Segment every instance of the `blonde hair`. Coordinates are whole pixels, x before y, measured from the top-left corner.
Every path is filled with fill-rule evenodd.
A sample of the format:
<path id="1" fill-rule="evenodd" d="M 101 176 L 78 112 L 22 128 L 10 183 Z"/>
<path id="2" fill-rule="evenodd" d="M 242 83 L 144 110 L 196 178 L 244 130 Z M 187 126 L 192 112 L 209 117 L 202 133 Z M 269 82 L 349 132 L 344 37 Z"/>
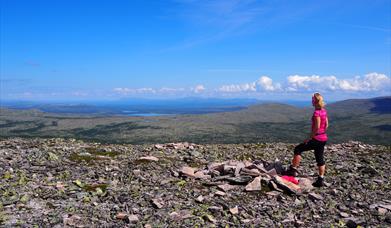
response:
<path id="1" fill-rule="evenodd" d="M 317 92 L 313 94 L 312 99 L 314 105 L 317 109 L 321 109 L 325 107 L 325 103 L 322 95 L 318 92 Z"/>

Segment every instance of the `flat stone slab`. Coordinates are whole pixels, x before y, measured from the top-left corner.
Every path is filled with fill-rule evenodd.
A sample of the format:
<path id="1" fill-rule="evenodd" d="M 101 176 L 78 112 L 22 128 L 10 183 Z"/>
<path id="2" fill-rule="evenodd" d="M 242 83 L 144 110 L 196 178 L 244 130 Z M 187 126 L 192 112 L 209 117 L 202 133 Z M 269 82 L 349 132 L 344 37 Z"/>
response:
<path id="1" fill-rule="evenodd" d="M 301 189 L 303 193 L 307 193 L 311 191 L 314 188 L 312 184 L 314 182 L 311 179 L 307 178 L 299 178 L 299 186 Z"/>
<path id="2" fill-rule="evenodd" d="M 319 200 L 323 200 L 324 198 L 320 195 L 315 193 L 311 193 L 308 195 L 310 199 L 315 201 Z"/>
<path id="3" fill-rule="evenodd" d="M 154 161 L 155 162 L 160 160 L 156 157 L 152 156 L 146 156 L 138 158 L 138 161 Z"/>
<path id="4" fill-rule="evenodd" d="M 297 194 L 301 191 L 300 186 L 292 183 L 278 176 L 274 176 L 272 180 L 278 187 L 287 192 L 293 194 Z"/>
<path id="5" fill-rule="evenodd" d="M 241 176 L 237 177 L 228 177 L 224 179 L 233 184 L 237 184 L 241 185 L 242 184 L 246 184 L 252 180 L 253 178 L 250 176 Z"/>
<path id="6" fill-rule="evenodd" d="M 248 184 L 245 188 L 246 191 L 260 191 L 261 189 L 261 177 L 255 177 L 253 181 Z"/>
<path id="7" fill-rule="evenodd" d="M 180 173 L 184 175 L 190 177 L 194 177 L 192 178 L 196 177 L 195 174 L 196 169 L 191 167 L 185 166 L 186 167 L 182 167 L 180 170 Z"/>

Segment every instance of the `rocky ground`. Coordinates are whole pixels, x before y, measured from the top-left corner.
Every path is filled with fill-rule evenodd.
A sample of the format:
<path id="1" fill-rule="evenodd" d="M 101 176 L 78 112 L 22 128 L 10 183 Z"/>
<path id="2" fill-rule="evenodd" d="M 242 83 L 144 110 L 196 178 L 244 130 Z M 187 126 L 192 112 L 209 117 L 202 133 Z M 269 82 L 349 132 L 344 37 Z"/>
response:
<path id="1" fill-rule="evenodd" d="M 329 145 L 326 149 L 327 174 L 326 176 L 327 186 L 321 189 L 308 187 L 308 181 L 313 181 L 316 175 L 313 152 L 304 153 L 299 188 L 293 189 L 278 182 L 279 178 L 274 176 L 289 163 L 294 145 L 278 143 L 268 144 L 204 145 L 183 143 L 159 145 L 104 145 L 97 143 L 90 143 L 69 139 L 26 139 L 15 138 L 0 141 L 0 226 L 9 227 L 19 226 L 26 227 L 121 227 L 125 226 L 132 227 L 272 227 L 276 226 L 329 227 L 387 227 L 391 226 L 391 187 L 390 182 L 391 170 L 390 147 L 368 145 L 357 142 Z"/>

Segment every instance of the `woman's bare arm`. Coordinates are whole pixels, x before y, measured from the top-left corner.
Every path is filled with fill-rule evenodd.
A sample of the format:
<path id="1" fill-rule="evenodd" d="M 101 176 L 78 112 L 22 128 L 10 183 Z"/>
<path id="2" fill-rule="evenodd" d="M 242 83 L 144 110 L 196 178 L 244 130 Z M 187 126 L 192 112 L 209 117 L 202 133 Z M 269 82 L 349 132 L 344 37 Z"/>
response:
<path id="1" fill-rule="evenodd" d="M 327 129 L 329 125 L 328 118 L 327 116 L 326 118 L 326 129 Z"/>
<path id="2" fill-rule="evenodd" d="M 313 129 L 312 130 L 310 138 L 312 139 L 316 134 L 317 133 L 319 128 L 320 128 L 320 117 L 316 117 L 315 120 L 315 125 Z"/>

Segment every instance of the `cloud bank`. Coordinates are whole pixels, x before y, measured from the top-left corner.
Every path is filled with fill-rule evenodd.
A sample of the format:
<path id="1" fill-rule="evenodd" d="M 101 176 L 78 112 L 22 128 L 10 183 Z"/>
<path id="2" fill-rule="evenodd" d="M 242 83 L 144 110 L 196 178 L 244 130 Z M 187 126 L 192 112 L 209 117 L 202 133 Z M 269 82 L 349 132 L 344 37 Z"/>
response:
<path id="1" fill-rule="evenodd" d="M 329 76 L 311 75 L 312 76 L 302 75 L 289 75 L 284 82 L 281 83 L 272 81 L 274 80 L 267 76 L 262 76 L 256 81 L 238 84 L 229 84 L 223 85 L 215 89 L 209 90 L 203 85 L 200 84 L 189 88 L 170 88 L 164 87 L 159 89 L 147 88 L 114 88 L 114 92 L 119 95 L 138 95 L 142 94 L 147 95 L 213 95 L 215 96 L 227 94 L 250 94 L 265 93 L 269 94 L 288 93 L 304 93 L 317 91 L 322 92 L 351 93 L 363 93 L 390 92 L 391 84 L 391 79 L 387 75 L 374 72 L 361 76 L 357 76 L 352 78 L 340 79 L 333 75 Z"/>
<path id="2" fill-rule="evenodd" d="M 8 90 L 8 94 L 1 90 L 1 97 L 30 99 L 37 98 L 90 98 L 142 97 L 183 97 L 190 96 L 213 97 L 251 97 L 255 98 L 260 97 L 268 98 L 285 96 L 294 99 L 316 91 L 320 92 L 324 92 L 337 98 L 344 97 L 380 96 L 391 95 L 391 81 L 390 77 L 381 73 L 373 72 L 362 76 L 357 76 L 350 78 L 339 78 L 333 75 L 328 76 L 314 75 L 289 75 L 283 82 L 276 82 L 271 78 L 267 76 L 262 76 L 255 81 L 236 84 L 226 84 L 213 88 L 208 88 L 202 84 L 198 84 L 194 86 L 185 88 L 165 87 L 158 88 L 146 87 L 139 88 L 119 87 L 109 89 L 89 90 L 84 90 L 80 88 L 76 90 L 63 88 L 61 92 L 49 90 L 45 92 L 38 91 L 32 87 L 27 88 L 25 92 L 15 93 L 15 91 Z M 3 80 L 2 82 L 8 82 Z"/>
<path id="3" fill-rule="evenodd" d="M 124 96 L 131 95 L 169 95 L 190 94 L 198 94 L 203 93 L 206 89 L 205 85 L 200 84 L 193 87 L 191 87 L 187 89 L 185 88 L 178 88 L 164 87 L 156 89 L 147 87 L 145 88 L 138 88 L 118 87 L 113 89 L 113 92 L 118 95 Z"/>
<path id="4" fill-rule="evenodd" d="M 266 76 L 260 77 L 257 81 L 249 83 L 224 85 L 219 88 L 218 91 L 226 93 L 236 93 L 259 92 L 293 92 L 324 91 L 333 92 L 331 91 L 340 92 L 378 92 L 382 91 L 389 92 L 391 87 L 391 80 L 387 75 L 374 72 L 364 75 L 363 77 L 359 76 L 348 79 L 338 79 L 335 75 L 327 76 L 313 75 L 309 76 L 301 75 L 290 75 L 283 84 L 278 83 L 274 83 L 272 79 Z"/>

